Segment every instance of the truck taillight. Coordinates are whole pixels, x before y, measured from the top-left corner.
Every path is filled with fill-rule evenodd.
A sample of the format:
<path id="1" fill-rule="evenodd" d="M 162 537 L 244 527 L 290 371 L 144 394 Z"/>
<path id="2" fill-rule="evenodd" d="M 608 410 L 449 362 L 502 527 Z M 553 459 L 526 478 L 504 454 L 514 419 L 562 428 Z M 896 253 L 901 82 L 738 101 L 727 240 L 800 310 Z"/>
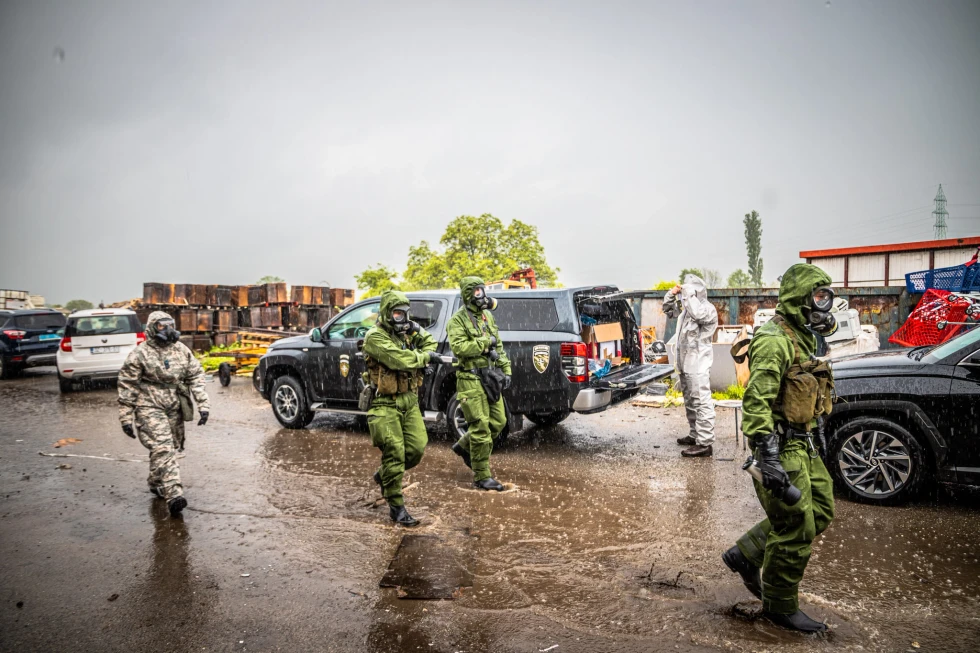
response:
<path id="1" fill-rule="evenodd" d="M 137 332 L 136 335 L 136 344 L 138 345 L 143 343 L 146 341 L 146 337 L 144 332 Z"/>
<path id="2" fill-rule="evenodd" d="M 4 330 L 3 332 L 9 339 L 14 340 L 18 340 L 23 339 L 26 335 L 26 331 L 18 330 Z"/>
<path id="3" fill-rule="evenodd" d="M 571 383 L 584 383 L 588 381 L 588 362 L 587 358 L 588 354 L 586 344 L 581 342 L 570 342 L 560 344 L 561 363 L 563 371 Z"/>
<path id="4" fill-rule="evenodd" d="M 62 339 L 60 345 L 60 349 L 65 352 L 72 352 L 72 348 L 71 337 L 67 336 Z"/>

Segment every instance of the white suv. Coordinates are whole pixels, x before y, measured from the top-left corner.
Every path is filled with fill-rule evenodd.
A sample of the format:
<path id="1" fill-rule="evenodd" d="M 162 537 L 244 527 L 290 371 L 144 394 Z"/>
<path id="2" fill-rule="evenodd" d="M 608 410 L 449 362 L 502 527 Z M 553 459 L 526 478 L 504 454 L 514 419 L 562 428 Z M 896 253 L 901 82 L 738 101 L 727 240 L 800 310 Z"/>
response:
<path id="1" fill-rule="evenodd" d="M 127 356 L 139 344 L 145 341 L 142 324 L 134 311 L 126 309 L 94 309 L 74 312 L 68 317 L 67 324 L 56 358 L 60 388 L 62 392 L 71 392 L 75 381 L 107 380 L 116 378 Z"/>

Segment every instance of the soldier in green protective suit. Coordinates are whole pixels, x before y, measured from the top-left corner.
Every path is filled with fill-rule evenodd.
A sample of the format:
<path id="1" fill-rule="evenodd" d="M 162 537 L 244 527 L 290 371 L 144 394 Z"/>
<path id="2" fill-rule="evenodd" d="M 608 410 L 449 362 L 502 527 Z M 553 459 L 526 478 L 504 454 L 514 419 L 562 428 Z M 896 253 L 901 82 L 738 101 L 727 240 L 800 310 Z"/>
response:
<path id="1" fill-rule="evenodd" d="M 391 520 L 406 527 L 419 524 L 405 509 L 402 491 L 402 479 L 405 471 L 419 465 L 427 442 L 427 436 L 418 401 L 418 389 L 423 383 L 425 369 L 431 363 L 441 363 L 435 339 L 410 318 L 408 297 L 402 292 L 387 291 L 382 296 L 377 324 L 366 334 L 363 349 L 367 370 L 364 378 L 374 389 L 374 398 L 368 411 L 368 422 L 373 444 L 382 450 L 381 466 L 374 476 L 389 506 Z"/>
<path id="2" fill-rule="evenodd" d="M 491 310 L 496 307 L 496 301 L 487 295 L 484 283 L 479 277 L 464 277 L 460 284 L 463 305 L 450 319 L 447 329 L 450 347 L 457 358 L 456 396 L 468 426 L 468 432 L 451 448 L 473 470 L 475 486 L 479 489 L 501 491 L 505 488 L 491 476 L 489 461 L 493 444 L 507 423 L 503 397 L 497 392 L 497 397 L 489 397 L 481 379 L 492 385 L 499 380 L 498 391 L 509 389 L 511 381 L 511 364 L 506 354 Z"/>
<path id="3" fill-rule="evenodd" d="M 811 553 L 811 542 L 829 526 L 834 516 L 833 482 L 815 446 L 815 439 L 822 444 L 822 429 L 815 432 L 819 420 L 830 414 L 833 391 L 833 379 L 829 364 L 813 359 L 817 334 L 825 336 L 836 332 L 836 322 L 830 312 L 834 297 L 829 276 L 815 265 L 799 264 L 791 266 L 782 277 L 776 317 L 755 332 L 748 349 L 750 377 L 743 401 L 743 433 L 751 444 L 763 479 L 754 481 L 757 495 L 768 517 L 748 531 L 722 556 L 727 567 L 740 574 L 747 588 L 763 602 L 764 615 L 779 626 L 805 632 L 823 632 L 827 626 L 810 618 L 799 609 L 798 589 Z M 800 491 L 798 499 L 790 484 Z"/>

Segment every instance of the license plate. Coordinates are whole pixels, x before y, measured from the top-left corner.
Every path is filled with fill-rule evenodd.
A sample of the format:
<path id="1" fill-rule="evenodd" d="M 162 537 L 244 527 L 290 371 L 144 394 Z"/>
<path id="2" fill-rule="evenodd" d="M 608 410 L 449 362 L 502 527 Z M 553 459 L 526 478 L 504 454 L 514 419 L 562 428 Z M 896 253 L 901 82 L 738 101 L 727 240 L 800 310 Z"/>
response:
<path id="1" fill-rule="evenodd" d="M 38 339 L 41 341 L 60 340 L 61 336 L 54 334 L 47 334 L 45 335 L 40 335 Z"/>
<path id="2" fill-rule="evenodd" d="M 103 347 L 95 347 L 91 348 L 91 354 L 102 354 L 119 353 L 121 347 L 117 346 L 107 346 Z"/>

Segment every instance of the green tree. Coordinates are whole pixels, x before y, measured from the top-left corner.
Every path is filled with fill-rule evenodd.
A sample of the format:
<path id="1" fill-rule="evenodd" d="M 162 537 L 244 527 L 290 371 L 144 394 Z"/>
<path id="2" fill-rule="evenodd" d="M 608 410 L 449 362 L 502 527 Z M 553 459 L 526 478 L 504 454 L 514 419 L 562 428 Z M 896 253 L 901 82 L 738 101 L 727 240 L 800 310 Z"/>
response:
<path id="1" fill-rule="evenodd" d="M 84 310 L 93 308 L 93 304 L 87 300 L 79 299 L 75 299 L 70 301 L 65 304 L 65 308 L 70 311 Z"/>
<path id="2" fill-rule="evenodd" d="M 676 284 L 677 286 L 677 281 L 673 280 L 669 281 L 659 280 L 652 289 L 655 290 L 668 290 L 672 289 Z"/>
<path id="3" fill-rule="evenodd" d="M 683 284 L 686 276 L 690 274 L 697 276 L 703 280 L 705 279 L 705 274 L 703 270 L 699 268 L 685 268 L 681 270 L 678 278 L 681 280 L 677 283 Z"/>
<path id="4" fill-rule="evenodd" d="M 256 282 L 257 285 L 272 283 L 282 283 L 286 281 L 282 278 L 277 276 L 272 275 L 268 275 L 263 277 Z"/>
<path id="5" fill-rule="evenodd" d="M 388 290 L 402 290 L 401 284 L 396 281 L 398 274 L 397 272 L 378 262 L 377 267 L 370 267 L 355 277 L 358 289 L 363 291 L 361 299 L 377 296 Z"/>
<path id="6" fill-rule="evenodd" d="M 737 269 L 729 275 L 727 279 L 727 288 L 742 288 L 751 287 L 752 281 L 751 276 L 741 269 Z"/>
<path id="7" fill-rule="evenodd" d="M 748 260 L 748 273 L 754 287 L 763 287 L 763 262 L 761 255 L 762 221 L 757 211 L 753 210 L 745 216 L 743 221 Z"/>
<path id="8" fill-rule="evenodd" d="M 702 268 L 703 273 L 702 278 L 705 282 L 706 288 L 716 288 L 721 287 L 722 281 L 721 275 L 717 270 L 706 268 Z"/>
<path id="9" fill-rule="evenodd" d="M 407 265 L 399 287 L 404 290 L 412 290 L 456 287 L 462 277 L 470 275 L 480 276 L 488 282 L 508 277 L 517 270 L 530 267 L 535 270 L 537 281 L 543 286 L 557 285 L 557 276 L 560 270 L 549 265 L 539 238 L 537 228 L 515 219 L 506 225 L 499 219 L 489 214 L 478 216 L 459 216 L 449 223 L 439 242 L 440 248 L 434 248 L 427 240 L 409 248 Z M 360 288 L 362 276 L 371 288 L 370 281 L 376 277 L 364 277 L 365 273 L 378 275 L 378 268 L 370 268 L 357 277 Z M 391 270 L 378 266 L 393 284 L 397 275 Z"/>

